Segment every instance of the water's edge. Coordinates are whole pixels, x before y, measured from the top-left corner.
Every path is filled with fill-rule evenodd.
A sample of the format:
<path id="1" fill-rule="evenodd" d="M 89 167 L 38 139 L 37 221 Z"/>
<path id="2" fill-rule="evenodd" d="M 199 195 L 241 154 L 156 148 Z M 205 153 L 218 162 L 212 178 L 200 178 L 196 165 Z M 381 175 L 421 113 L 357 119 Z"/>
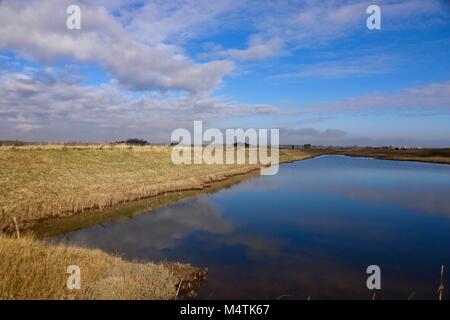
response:
<path id="1" fill-rule="evenodd" d="M 196 188 L 180 191 L 169 191 L 163 194 L 128 202 L 101 210 L 87 210 L 78 214 L 65 216 L 47 218 L 39 221 L 30 228 L 29 232 L 38 239 L 44 239 L 71 232 L 96 225 L 101 225 L 106 222 L 130 218 L 143 213 L 174 204 L 178 201 L 204 194 L 208 194 L 229 188 L 246 180 L 259 176 L 258 172 L 261 168 L 251 168 L 248 172 L 232 174 L 212 181 L 200 189 Z M 367 155 L 367 156 L 328 152 L 322 152 L 324 153 L 312 154 L 302 159 L 286 160 L 280 162 L 280 167 L 284 164 L 292 163 L 324 156 L 341 156 L 359 158 L 368 158 L 380 160 L 416 162 L 433 164 L 434 162 L 425 159 L 421 160 L 407 159 L 397 159 Z M 445 164 L 450 165 L 447 163 L 440 163 Z"/>

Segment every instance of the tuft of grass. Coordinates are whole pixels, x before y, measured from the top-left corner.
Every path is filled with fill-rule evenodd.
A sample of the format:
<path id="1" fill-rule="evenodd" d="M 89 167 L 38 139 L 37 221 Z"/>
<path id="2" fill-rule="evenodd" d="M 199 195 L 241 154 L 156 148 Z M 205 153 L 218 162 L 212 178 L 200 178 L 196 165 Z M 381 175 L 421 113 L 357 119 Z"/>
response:
<path id="1" fill-rule="evenodd" d="M 50 244 L 38 241 L 28 236 L 17 239 L 13 239 L 0 234 L 0 299 L 175 299 L 187 295 L 202 278 L 202 273 L 197 269 L 187 264 L 162 264 L 131 262 L 122 259 L 105 253 L 99 250 L 86 249 Z M 66 272 L 69 265 L 79 266 L 81 278 L 81 289 L 68 289 L 66 283 L 69 276 Z M 186 283 L 179 294 L 181 278 Z"/>

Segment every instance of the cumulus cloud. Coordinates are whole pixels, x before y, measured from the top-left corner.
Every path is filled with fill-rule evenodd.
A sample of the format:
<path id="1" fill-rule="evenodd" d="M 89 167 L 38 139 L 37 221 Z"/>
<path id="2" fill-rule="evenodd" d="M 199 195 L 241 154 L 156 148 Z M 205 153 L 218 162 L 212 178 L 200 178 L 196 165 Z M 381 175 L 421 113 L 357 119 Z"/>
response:
<path id="1" fill-rule="evenodd" d="M 81 80 L 63 72 L 56 72 L 50 68 L 46 70 L 26 73 L 7 74 L 0 77 L 0 133 L 3 137 L 39 140 L 57 139 L 62 140 L 112 140 L 136 135 L 147 137 L 153 142 L 169 142 L 171 130 L 179 127 L 191 128 L 194 120 L 204 120 L 206 124 L 216 120 L 254 115 L 273 115 L 282 114 L 282 111 L 269 105 L 259 104 L 244 104 L 225 98 L 191 94 L 177 95 L 143 95 L 136 97 L 112 83 L 96 87 L 80 84 Z"/>
<path id="2" fill-rule="evenodd" d="M 47 63 L 68 58 L 79 62 L 94 63 L 100 66 L 125 87 L 134 90 L 185 90 L 191 92 L 209 91 L 217 87 L 224 77 L 235 69 L 235 64 L 230 60 L 258 60 L 285 54 L 293 48 L 326 43 L 359 30 L 365 31 L 366 8 L 368 3 L 357 1 L 323 1 L 285 2 L 223 1 L 219 3 L 197 0 L 168 2 L 160 0 L 148 2 L 132 1 L 80 1 L 82 9 L 82 30 L 69 30 L 65 27 L 66 7 L 74 1 L 66 0 L 19 1 L 6 0 L 0 3 L 0 20 L 2 24 L 0 31 L 0 49 L 12 50 L 32 59 Z M 246 49 L 226 48 L 213 55 L 221 59 L 197 64 L 186 56 L 177 44 L 179 39 L 188 39 L 226 28 L 234 28 L 232 21 L 240 21 L 255 30 Z M 387 21 L 401 21 L 398 25 L 422 17 L 433 17 L 426 21 L 446 18 L 439 1 L 385 1 L 380 3 Z M 301 71 L 300 76 L 320 74 L 352 74 L 358 70 L 352 65 L 345 66 L 317 65 Z M 108 7 L 109 11 L 100 5 Z"/>
<path id="3" fill-rule="evenodd" d="M 255 0 L 210 2 L 199 0 L 171 1 L 111 0 L 44 0 L 40 1 L 0 0 L 0 98 L 0 133 L 2 137 L 42 140 L 53 139 L 108 140 L 134 136 L 148 138 L 153 142 L 167 142 L 172 128 L 192 126 L 192 120 L 214 121 L 231 118 L 262 115 L 286 115 L 286 112 L 265 104 L 246 104 L 222 97 L 212 96 L 212 91 L 242 62 L 260 60 L 287 54 L 300 48 L 322 46 L 342 37 L 368 32 L 365 25 L 366 9 L 370 2 L 352 1 L 263 1 Z M 444 82 L 414 87 L 387 93 L 380 93 L 319 104 L 309 104 L 295 112 L 309 117 L 296 125 L 309 125 L 329 119 L 338 114 L 385 112 L 395 108 L 395 114 L 426 114 L 448 112 L 450 97 L 450 82 Z M 443 0 L 381 0 L 384 27 L 394 30 L 407 26 L 414 28 L 448 19 L 448 10 L 443 10 Z M 309 77 L 332 78 L 389 72 L 389 57 L 377 57 L 373 59 L 369 57 L 327 61 L 306 65 L 300 65 L 279 77 Z M 57 68 L 68 62 L 75 65 L 92 64 L 105 70 L 110 82 L 102 85 L 83 85 L 80 79 Z M 247 44 L 224 47 L 219 42 L 208 51 L 208 62 L 200 63 L 194 60 L 203 39 L 220 42 L 221 37 L 212 40 L 209 36 L 217 31 L 227 37 L 230 31 L 240 31 L 251 40 Z M 322 142 L 350 137 L 340 129 L 304 129 L 285 129 L 294 137 Z M 66 7 L 76 1 L 82 8 L 82 30 L 68 30 L 66 26 Z M 27 70 L 25 65 L 41 68 L 52 66 L 56 69 Z M 183 50 L 186 41 L 195 38 L 200 41 L 188 46 Z M 196 47 L 189 53 L 190 46 Z"/>
<path id="4" fill-rule="evenodd" d="M 4 1 L 0 3 L 0 20 L 2 24 L 0 31 L 0 49 L 13 50 L 27 57 L 45 62 L 68 58 L 81 62 L 93 62 L 101 66 L 124 86 L 134 90 L 148 90 L 152 89 L 171 90 L 185 90 L 191 92 L 209 91 L 217 86 L 225 75 L 231 72 L 234 67 L 232 62 L 223 60 L 210 62 L 202 64 L 195 63 L 181 53 L 176 47 L 160 43 L 152 45 L 147 45 L 138 41 L 127 32 L 104 8 L 96 6 L 82 5 L 82 25 L 81 30 L 67 30 L 66 25 L 66 8 L 73 1 L 63 0 L 25 1 Z"/>

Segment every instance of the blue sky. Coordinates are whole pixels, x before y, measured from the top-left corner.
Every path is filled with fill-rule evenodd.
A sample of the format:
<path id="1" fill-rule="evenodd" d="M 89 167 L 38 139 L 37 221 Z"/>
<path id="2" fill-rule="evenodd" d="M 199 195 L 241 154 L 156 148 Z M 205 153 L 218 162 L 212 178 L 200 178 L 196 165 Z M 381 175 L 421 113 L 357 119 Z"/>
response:
<path id="1" fill-rule="evenodd" d="M 0 2 L 0 98 L 0 139 L 14 139 L 62 141 L 109 141 L 131 137 L 145 138 L 152 142 L 168 142 L 174 128 L 192 128 L 194 120 L 203 120 L 206 127 L 231 128 L 280 128 L 281 143 L 336 145 L 383 145 L 450 146 L 450 5 L 448 1 L 433 0 L 351 1 L 220 1 L 74 1 L 7 1 Z M 68 30 L 66 7 L 76 2 L 81 8 L 81 30 Z M 381 30 L 368 30 L 366 7 L 375 3 L 381 8 Z"/>

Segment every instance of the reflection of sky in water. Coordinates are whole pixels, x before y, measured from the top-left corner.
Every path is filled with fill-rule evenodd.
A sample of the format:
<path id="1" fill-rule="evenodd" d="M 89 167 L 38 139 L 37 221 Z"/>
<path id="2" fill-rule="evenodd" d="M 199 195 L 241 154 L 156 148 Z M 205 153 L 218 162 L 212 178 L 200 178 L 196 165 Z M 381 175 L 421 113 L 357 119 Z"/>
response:
<path id="1" fill-rule="evenodd" d="M 200 198 L 196 198 L 189 201 L 182 201 L 170 207 L 160 209 L 151 214 L 142 214 L 120 223 L 114 222 L 107 223 L 59 237 L 59 240 L 65 239 L 83 246 L 94 246 L 109 251 L 113 251 L 130 258 L 144 258 L 151 256 L 157 259 L 165 259 L 161 252 L 168 248 L 176 247 L 183 238 L 195 231 L 204 231 L 212 234 L 217 233 L 229 233 L 232 225 L 222 217 L 212 205 Z"/>
<path id="2" fill-rule="evenodd" d="M 416 298 L 434 298 L 439 279 L 440 264 L 450 264 L 450 166 L 331 156 L 324 157 L 283 165 L 278 175 L 253 178 L 229 189 L 212 194 L 181 201 L 171 206 L 127 220 L 106 223 L 62 236 L 55 239 L 87 246 L 98 247 L 131 258 L 180 261 L 209 267 L 209 279 L 199 292 L 202 298 L 275 298 L 280 296 L 294 298 L 368 298 L 370 294 L 365 286 L 365 268 L 371 264 L 379 264 L 382 270 L 382 291 L 378 296 L 388 298 L 407 298 L 414 290 Z"/>

